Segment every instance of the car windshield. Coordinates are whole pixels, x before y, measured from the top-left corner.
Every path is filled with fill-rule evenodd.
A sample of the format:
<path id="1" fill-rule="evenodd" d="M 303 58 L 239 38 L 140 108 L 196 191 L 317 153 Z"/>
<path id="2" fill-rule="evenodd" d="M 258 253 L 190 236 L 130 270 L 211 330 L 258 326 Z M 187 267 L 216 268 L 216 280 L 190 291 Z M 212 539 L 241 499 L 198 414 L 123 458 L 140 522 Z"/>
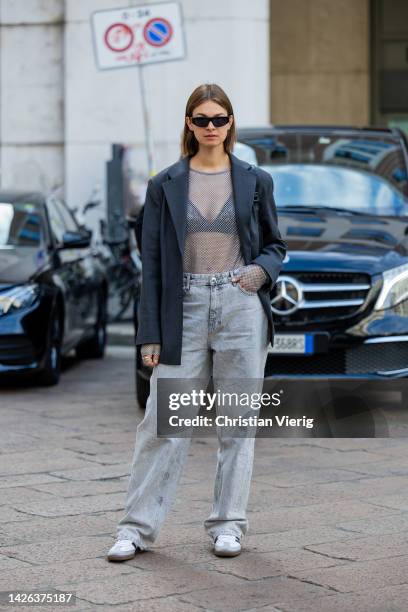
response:
<path id="1" fill-rule="evenodd" d="M 398 134 L 365 130 L 358 131 L 304 128 L 299 130 L 278 127 L 264 130 L 247 128 L 240 130 L 238 140 L 253 149 L 259 166 L 265 166 L 295 164 L 304 165 L 309 164 L 323 166 L 327 168 L 345 168 L 363 171 L 364 175 L 357 173 L 335 173 L 341 183 L 342 178 L 362 176 L 361 181 L 366 178 L 365 185 L 368 186 L 368 174 L 381 178 L 401 194 L 403 198 L 408 198 L 408 183 L 407 166 L 401 141 Z M 317 179 L 317 170 L 312 170 L 314 179 Z M 372 185 L 381 185 L 373 180 Z M 342 184 L 342 193 L 347 188 Z M 352 191 L 354 184 L 349 186 Z"/>
<path id="2" fill-rule="evenodd" d="M 373 174 L 349 168 L 308 164 L 283 164 L 262 167 L 271 174 L 274 181 L 274 190 L 275 200 L 278 207 L 298 206 L 303 207 L 324 207 L 336 209 L 344 209 L 351 212 L 360 212 L 376 215 L 403 216 L 408 215 L 408 200 L 401 193 L 385 180 Z"/>
<path id="3" fill-rule="evenodd" d="M 12 203 L 6 202 L 0 202 L 0 248 L 10 246 L 25 246 L 34 247 L 39 245 L 41 241 L 41 220 L 39 211 L 37 206 L 31 203 L 17 202 Z"/>

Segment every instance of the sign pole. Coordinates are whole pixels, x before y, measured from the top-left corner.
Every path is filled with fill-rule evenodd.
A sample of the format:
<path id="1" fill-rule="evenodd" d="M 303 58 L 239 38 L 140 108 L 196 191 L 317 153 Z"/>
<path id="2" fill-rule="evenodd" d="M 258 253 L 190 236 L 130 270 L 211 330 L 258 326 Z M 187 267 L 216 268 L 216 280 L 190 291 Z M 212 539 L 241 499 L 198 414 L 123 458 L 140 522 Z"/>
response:
<path id="1" fill-rule="evenodd" d="M 149 178 L 155 175 L 154 146 L 152 134 L 150 127 L 150 123 L 145 84 L 144 75 L 144 66 L 140 64 L 139 69 L 139 77 L 140 89 L 142 105 L 143 116 L 147 154 L 148 166 L 148 172 Z"/>
<path id="2" fill-rule="evenodd" d="M 149 178 L 156 174 L 154 145 L 149 113 L 148 96 L 145 80 L 145 65 L 182 59 L 185 57 L 185 43 L 180 2 L 151 2 L 143 5 L 137 4 L 138 0 L 128 0 L 130 6 L 123 8 L 96 11 L 91 14 L 92 31 L 96 64 L 99 70 L 106 70 L 127 67 L 139 67 L 139 82 L 147 159 L 147 165 Z"/>

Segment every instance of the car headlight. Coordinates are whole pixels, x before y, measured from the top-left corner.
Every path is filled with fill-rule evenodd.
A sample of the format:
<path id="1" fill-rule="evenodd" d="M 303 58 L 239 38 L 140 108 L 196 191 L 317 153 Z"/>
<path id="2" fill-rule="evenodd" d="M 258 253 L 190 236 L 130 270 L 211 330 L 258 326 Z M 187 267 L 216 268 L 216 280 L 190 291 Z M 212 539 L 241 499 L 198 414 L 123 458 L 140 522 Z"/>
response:
<path id="1" fill-rule="evenodd" d="M 408 264 L 405 264 L 383 272 L 383 285 L 374 308 L 377 310 L 381 310 L 395 306 L 401 302 L 408 298 Z"/>
<path id="2" fill-rule="evenodd" d="M 35 284 L 28 285 L 21 285 L 7 290 L 0 293 L 0 316 L 31 306 L 37 298 L 39 293 L 39 285 Z"/>

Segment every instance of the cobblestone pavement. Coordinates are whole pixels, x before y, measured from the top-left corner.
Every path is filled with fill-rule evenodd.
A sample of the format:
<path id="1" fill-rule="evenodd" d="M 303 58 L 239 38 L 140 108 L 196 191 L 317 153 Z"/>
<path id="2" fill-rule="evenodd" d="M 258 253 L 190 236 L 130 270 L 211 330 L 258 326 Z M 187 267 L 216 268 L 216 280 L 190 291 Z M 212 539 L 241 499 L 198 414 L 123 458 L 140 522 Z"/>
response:
<path id="1" fill-rule="evenodd" d="M 40 589 L 74 590 L 77 595 L 75 610 L 161 611 L 178 612 L 244 610 L 326 612 L 371 611 L 406 611 L 408 598 L 408 464 L 407 439 L 258 439 L 249 510 L 250 527 L 241 556 L 229 559 L 215 558 L 202 524 L 210 511 L 217 441 L 213 438 L 194 439 L 176 500 L 154 547 L 126 563 L 108 563 L 104 555 L 114 540 L 116 523 L 122 512 L 137 424 L 143 415 L 134 402 L 133 348 L 108 346 L 106 359 L 80 362 L 68 357 L 59 386 L 47 389 L 32 386 L 0 388 L 0 571 L 0 591 Z M 34 608 L 40 610 L 58 609 L 51 606 Z"/>

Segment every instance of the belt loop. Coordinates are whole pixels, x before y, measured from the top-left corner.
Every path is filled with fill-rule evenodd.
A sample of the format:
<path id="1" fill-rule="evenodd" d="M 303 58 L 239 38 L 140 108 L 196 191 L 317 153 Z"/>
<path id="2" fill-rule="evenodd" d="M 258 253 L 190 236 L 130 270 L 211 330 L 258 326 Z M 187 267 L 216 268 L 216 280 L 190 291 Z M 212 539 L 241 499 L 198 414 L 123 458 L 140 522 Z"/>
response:
<path id="1" fill-rule="evenodd" d="M 187 273 L 187 277 L 186 281 L 187 279 L 186 288 L 188 292 L 190 289 L 190 281 L 191 277 L 190 273 Z"/>

